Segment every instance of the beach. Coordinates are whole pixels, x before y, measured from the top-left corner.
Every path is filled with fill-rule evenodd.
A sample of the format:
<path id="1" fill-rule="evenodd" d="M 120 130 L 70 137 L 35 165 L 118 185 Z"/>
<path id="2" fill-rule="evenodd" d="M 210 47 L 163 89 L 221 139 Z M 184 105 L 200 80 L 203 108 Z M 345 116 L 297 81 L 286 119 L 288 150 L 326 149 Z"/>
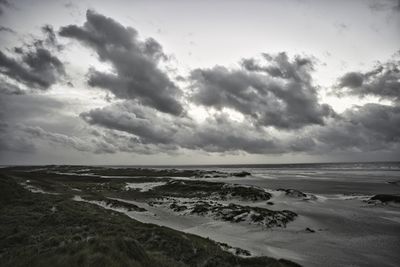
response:
<path id="1" fill-rule="evenodd" d="M 29 167 L 4 167 L 2 171 L 12 175 L 25 189 L 37 195 L 65 196 L 76 202 L 85 203 L 122 214 L 142 223 L 168 227 L 184 233 L 197 235 L 217 243 L 221 249 L 243 258 L 266 257 L 288 260 L 304 266 L 398 266 L 400 259 L 397 252 L 400 248 L 400 205 L 398 201 L 400 174 L 399 164 L 370 164 L 355 167 L 348 164 L 341 165 L 259 166 L 197 166 L 141 167 L 119 166 L 47 166 L 43 168 Z"/>

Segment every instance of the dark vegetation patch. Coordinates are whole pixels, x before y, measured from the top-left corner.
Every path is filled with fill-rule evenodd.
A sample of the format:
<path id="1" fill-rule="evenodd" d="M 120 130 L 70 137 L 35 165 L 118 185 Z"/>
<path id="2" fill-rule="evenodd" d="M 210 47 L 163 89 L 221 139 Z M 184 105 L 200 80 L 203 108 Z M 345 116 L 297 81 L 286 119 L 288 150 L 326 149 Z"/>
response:
<path id="1" fill-rule="evenodd" d="M 147 211 L 146 209 L 138 206 L 134 204 L 118 200 L 114 199 L 106 198 L 102 196 L 97 196 L 91 195 L 89 196 L 84 196 L 83 198 L 84 200 L 100 202 L 104 203 L 105 205 L 110 207 L 113 208 L 120 208 L 124 209 L 128 211 L 132 211 L 143 212 Z"/>
<path id="2" fill-rule="evenodd" d="M 398 181 L 389 181 L 386 183 L 398 186 L 400 186 L 400 180 L 396 180 Z"/>
<path id="3" fill-rule="evenodd" d="M 208 170 L 196 170 L 174 169 L 169 169 L 147 168 L 96 168 L 85 171 L 84 173 L 89 173 L 94 175 L 105 176 L 117 176 L 140 177 L 175 177 L 198 178 L 219 178 L 231 176 L 244 177 L 252 174 L 243 171 L 241 172 L 236 172 L 230 173 L 218 171 Z"/>
<path id="4" fill-rule="evenodd" d="M 275 211 L 259 207 L 245 206 L 231 203 L 229 204 L 222 204 L 215 201 L 201 201 L 203 200 L 194 201 L 190 200 L 184 201 L 177 199 L 168 199 L 163 201 L 156 201 L 149 203 L 154 206 L 165 206 L 176 212 L 183 212 L 183 214 L 187 214 L 213 217 L 213 218 L 234 223 L 245 222 L 252 224 L 261 225 L 266 228 L 279 227 L 286 227 L 286 224 L 294 220 L 297 214 L 291 211 L 285 210 L 279 211 Z"/>
<path id="5" fill-rule="evenodd" d="M 292 198 L 296 198 L 306 200 L 314 200 L 317 198 L 313 195 L 308 195 L 298 190 L 294 189 L 284 189 L 280 188 L 276 190 L 285 192 L 285 195 Z"/>
<path id="6" fill-rule="evenodd" d="M 211 240 L 173 230 L 165 227 L 141 223 L 120 213 L 98 207 L 87 203 L 72 201 L 67 194 L 59 195 L 34 194 L 24 189 L 15 180 L 0 174 L 0 266 L 97 266 L 202 266 L 299 266 L 291 262 L 284 260 L 277 260 L 267 257 L 242 258 L 223 251 L 217 243 Z"/>
<path id="7" fill-rule="evenodd" d="M 282 191 L 286 193 L 284 194 L 290 197 L 299 198 L 304 198 L 308 196 L 304 193 L 298 190 L 292 189 L 284 189 L 280 188 L 276 190 L 278 191 Z"/>
<path id="8" fill-rule="evenodd" d="M 167 183 L 163 185 L 156 187 L 151 191 L 153 191 L 161 196 L 184 197 L 193 198 L 193 197 L 202 198 L 211 198 L 225 200 L 231 198 L 236 198 L 242 200 L 252 201 L 269 200 L 272 195 L 264 190 L 260 188 L 247 186 L 237 185 L 233 185 L 222 183 L 215 182 L 197 181 L 186 181 L 172 180 Z"/>
<path id="9" fill-rule="evenodd" d="M 184 169 L 154 168 L 125 168 L 84 166 L 52 165 L 48 166 L 38 167 L 20 166 L 22 167 L 12 167 L 6 168 L 11 171 L 22 171 L 57 174 L 68 175 L 76 175 L 103 178 L 99 176 L 114 177 L 175 177 L 198 178 L 221 178 L 230 176 L 239 177 L 251 176 L 251 173 L 245 171 L 235 172 L 224 172 L 213 170 Z"/>
<path id="10" fill-rule="evenodd" d="M 391 202 L 396 203 L 400 203 L 400 195 L 395 195 L 383 194 L 379 194 L 370 198 L 368 202 L 374 203 L 373 202 L 379 201 L 383 203 L 387 203 Z"/>
<path id="11" fill-rule="evenodd" d="M 233 247 L 225 243 L 219 242 L 217 242 L 223 250 L 228 251 L 232 251 L 235 255 L 242 256 L 251 256 L 251 253 L 247 250 L 236 247 Z"/>
<path id="12" fill-rule="evenodd" d="M 225 205 L 205 203 L 206 202 L 196 204 L 192 212 L 194 214 L 202 214 L 209 213 L 218 219 L 231 222 L 247 222 L 253 224 L 257 224 L 262 225 L 268 228 L 275 227 L 285 227 L 287 223 L 293 221 L 297 215 L 297 214 L 291 211 L 286 210 L 280 211 L 274 211 L 258 207 L 245 206 L 234 204 Z"/>
<path id="13" fill-rule="evenodd" d="M 315 230 L 312 229 L 308 227 L 305 229 L 306 232 L 311 233 L 315 233 Z"/>

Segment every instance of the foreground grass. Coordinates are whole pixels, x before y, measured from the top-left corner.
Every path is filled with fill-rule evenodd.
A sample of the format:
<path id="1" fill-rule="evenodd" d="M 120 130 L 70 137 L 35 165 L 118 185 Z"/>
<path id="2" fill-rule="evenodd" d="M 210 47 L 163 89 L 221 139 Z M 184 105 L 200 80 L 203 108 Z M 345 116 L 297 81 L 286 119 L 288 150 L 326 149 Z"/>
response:
<path id="1" fill-rule="evenodd" d="M 104 209 L 87 203 L 71 201 L 72 195 L 64 194 L 57 195 L 37 194 L 27 191 L 14 180 L 6 175 L 0 175 L 0 266 L 140 266 L 298 266 L 286 260 L 276 260 L 268 257 L 242 258 L 233 255 L 222 250 L 218 244 L 211 240 L 173 230 L 168 228 L 138 222 L 120 213 Z"/>

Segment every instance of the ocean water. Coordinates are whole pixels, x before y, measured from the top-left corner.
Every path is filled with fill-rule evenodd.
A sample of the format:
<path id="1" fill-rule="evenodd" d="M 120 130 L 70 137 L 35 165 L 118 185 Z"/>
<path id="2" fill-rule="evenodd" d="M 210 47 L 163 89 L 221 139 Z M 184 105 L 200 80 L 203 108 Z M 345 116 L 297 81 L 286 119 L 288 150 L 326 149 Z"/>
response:
<path id="1" fill-rule="evenodd" d="M 221 170 L 231 171 L 242 170 L 250 172 L 253 176 L 239 179 L 233 179 L 232 182 L 244 184 L 250 184 L 272 189 L 283 188 L 291 188 L 306 192 L 320 194 L 342 194 L 347 195 L 358 194 L 363 195 L 386 194 L 400 194 L 400 162 L 373 162 L 369 163 L 340 163 L 318 164 L 263 165 L 251 166 L 245 166 L 227 168 L 224 166 Z"/>

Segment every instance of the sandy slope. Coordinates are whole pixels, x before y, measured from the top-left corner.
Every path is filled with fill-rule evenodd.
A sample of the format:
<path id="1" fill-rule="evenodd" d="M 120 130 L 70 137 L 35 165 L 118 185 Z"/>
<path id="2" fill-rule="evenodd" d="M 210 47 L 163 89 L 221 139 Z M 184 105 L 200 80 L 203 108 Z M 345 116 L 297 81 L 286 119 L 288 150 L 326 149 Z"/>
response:
<path id="1" fill-rule="evenodd" d="M 146 213 L 132 212 L 126 212 L 129 216 L 140 221 L 167 226 L 182 231 L 195 234 L 248 250 L 254 255 L 264 255 L 279 258 L 286 258 L 307 266 L 398 266 L 400 259 L 397 253 L 400 249 L 399 235 L 400 231 L 400 209 L 388 207 L 372 207 L 367 205 L 359 198 L 350 198 L 335 196 L 328 196 L 312 201 L 303 201 L 285 196 L 280 192 L 276 192 L 272 200 L 276 205 L 270 206 L 264 202 L 250 203 L 243 203 L 277 210 L 288 209 L 295 211 L 300 216 L 293 222 L 288 224 L 287 228 L 264 229 L 260 226 L 251 225 L 244 223 L 237 224 L 219 221 L 199 216 L 181 216 L 168 209 L 148 206 L 147 204 L 133 201 L 126 201 L 148 209 Z M 305 230 L 308 226 L 314 233 Z"/>

